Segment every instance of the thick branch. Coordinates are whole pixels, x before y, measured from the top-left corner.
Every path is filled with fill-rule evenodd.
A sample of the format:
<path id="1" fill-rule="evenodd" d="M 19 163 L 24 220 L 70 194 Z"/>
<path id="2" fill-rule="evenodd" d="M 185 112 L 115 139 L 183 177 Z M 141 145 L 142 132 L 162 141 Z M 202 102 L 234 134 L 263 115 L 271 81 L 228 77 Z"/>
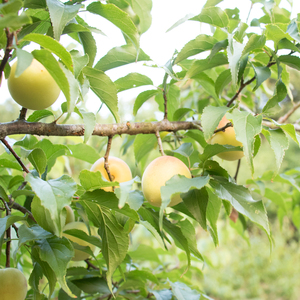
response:
<path id="1" fill-rule="evenodd" d="M 126 134 L 132 135 L 143 134 L 154 134 L 158 131 L 167 131 L 172 132 L 182 130 L 199 129 L 200 122 L 184 122 L 186 121 L 171 122 L 167 120 L 165 120 L 158 122 L 151 122 L 131 123 L 128 127 L 128 123 L 112 124 L 96 124 L 93 135 L 102 136 L 110 136 Z M 53 123 L 45 123 L 21 121 L 14 121 L 7 123 L 0 123 L 0 138 L 4 138 L 5 136 L 19 134 L 28 134 L 44 136 L 84 136 L 84 125 L 60 125 Z"/>

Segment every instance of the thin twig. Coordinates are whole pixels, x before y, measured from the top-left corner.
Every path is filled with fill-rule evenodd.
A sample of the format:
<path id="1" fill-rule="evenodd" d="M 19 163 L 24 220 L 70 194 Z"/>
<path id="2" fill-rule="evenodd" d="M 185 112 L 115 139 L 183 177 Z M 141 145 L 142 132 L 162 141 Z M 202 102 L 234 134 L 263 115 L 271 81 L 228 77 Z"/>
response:
<path id="1" fill-rule="evenodd" d="M 239 159 L 237 165 L 236 173 L 235 174 L 234 179 L 236 183 L 237 181 L 237 179 L 240 168 L 241 163 L 241 159 Z"/>
<path id="2" fill-rule="evenodd" d="M 247 24 L 250 16 L 251 11 L 253 7 L 253 3 L 252 1 L 251 6 L 249 10 L 247 18 L 245 23 Z"/>
<path id="3" fill-rule="evenodd" d="M 11 228 L 10 225 L 6 231 L 6 237 L 7 241 L 6 246 L 6 268 L 9 268 L 10 266 L 10 255 L 11 237 Z M 6 214 L 7 216 L 11 214 L 10 209 L 7 202 L 2 198 L 0 198 L 2 201 L 4 205 L 6 210 Z"/>
<path id="4" fill-rule="evenodd" d="M 233 127 L 233 124 L 230 122 L 229 122 L 224 126 L 215 130 L 214 133 L 221 132 L 219 131 L 224 131 L 227 129 L 225 128 L 232 127 Z"/>
<path id="5" fill-rule="evenodd" d="M 29 173 L 29 171 L 23 163 L 20 158 L 17 154 L 12 148 L 9 144 L 5 139 L 5 138 L 1 139 L 0 139 L 1 141 L 13 155 L 21 166 L 24 172 Z"/>
<path id="6" fill-rule="evenodd" d="M 168 118 L 167 100 L 167 84 L 166 84 L 168 76 L 168 72 L 167 74 L 166 72 L 163 80 L 163 91 L 164 107 L 164 120 L 167 120 Z"/>
<path id="7" fill-rule="evenodd" d="M 297 104 L 293 106 L 294 107 L 283 116 L 278 119 L 278 123 L 282 123 L 281 124 L 286 122 L 291 115 L 300 107 L 300 102 L 297 103 Z"/>
<path id="8" fill-rule="evenodd" d="M 6 28 L 7 44 L 6 43 L 5 53 L 0 65 L 0 87 L 1 85 L 2 79 L 5 67 L 10 57 L 10 56 L 12 49 L 14 34 L 13 32 L 11 33 L 8 28 Z"/>
<path id="9" fill-rule="evenodd" d="M 108 139 L 108 141 L 105 155 L 104 156 L 104 167 L 106 171 L 110 181 L 113 181 L 114 179 L 110 172 L 109 168 L 109 164 L 108 161 L 109 155 L 111 148 L 112 140 L 113 136 L 109 136 Z"/>
<path id="10" fill-rule="evenodd" d="M 22 107 L 20 111 L 20 113 L 18 119 L 19 120 L 25 120 L 27 111 L 27 108 L 23 107 Z"/>
<path id="11" fill-rule="evenodd" d="M 24 207 L 17 203 L 11 200 L 10 201 L 8 205 L 13 209 L 18 210 L 24 214 L 27 214 L 29 218 L 35 222 L 36 223 L 37 223 L 34 217 L 30 211 Z"/>
<path id="12" fill-rule="evenodd" d="M 89 259 L 86 259 L 85 262 L 86 262 L 88 266 L 88 270 L 90 267 L 92 269 L 99 270 L 99 268 L 93 264 L 91 263 Z"/>
<path id="13" fill-rule="evenodd" d="M 159 132 L 157 131 L 155 134 L 157 138 L 159 149 L 160 152 L 163 157 L 165 154 L 163 149 L 162 142 Z"/>

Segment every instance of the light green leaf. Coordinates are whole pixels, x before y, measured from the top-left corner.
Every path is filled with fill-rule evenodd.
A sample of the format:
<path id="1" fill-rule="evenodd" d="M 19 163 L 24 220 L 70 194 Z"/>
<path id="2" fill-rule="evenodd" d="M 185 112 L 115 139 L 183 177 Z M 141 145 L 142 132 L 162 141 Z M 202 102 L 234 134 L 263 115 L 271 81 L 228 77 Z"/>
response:
<path id="1" fill-rule="evenodd" d="M 175 60 L 175 64 L 189 57 L 208 50 L 211 50 L 213 47 L 218 41 L 213 37 L 208 35 L 203 34 L 199 34 L 195 39 L 188 42 L 182 49 L 177 56 Z"/>
<path id="2" fill-rule="evenodd" d="M 0 21 L 0 28 L 8 28 L 12 31 L 15 31 L 19 29 L 24 25 L 32 23 L 32 21 L 30 17 L 24 12 L 23 12 L 19 15 L 18 15 L 14 13 L 7 14 L 3 16 L 1 16 Z"/>
<path id="3" fill-rule="evenodd" d="M 230 83 L 232 78 L 231 75 L 231 71 L 228 69 L 227 69 L 221 73 L 218 77 L 215 83 L 215 92 L 218 97 L 220 96 L 223 91 L 224 88 Z"/>
<path id="4" fill-rule="evenodd" d="M 266 25 L 266 34 L 267 40 L 271 40 L 274 41 L 276 47 L 278 45 L 279 41 L 285 38 L 289 39 L 287 40 L 292 40 L 291 36 L 283 30 L 276 24 L 270 24 Z"/>
<path id="5" fill-rule="evenodd" d="M 72 178 L 66 175 L 64 175 L 59 178 L 53 180 L 45 181 L 41 179 L 30 174 L 27 174 L 26 179 L 31 186 L 36 195 L 33 200 L 32 207 L 32 212 L 39 225 L 47 231 L 53 233 L 58 236 L 61 236 L 63 226 L 61 218 L 62 211 L 65 205 L 71 205 L 72 197 L 76 191 L 76 184 Z"/>
<path id="6" fill-rule="evenodd" d="M 44 48 L 50 51 L 54 54 L 58 56 L 69 70 L 73 73 L 73 63 L 72 58 L 69 52 L 58 42 L 49 36 L 36 33 L 31 33 L 23 37 L 22 41 L 29 41 L 34 42 L 38 44 Z"/>
<path id="7" fill-rule="evenodd" d="M 118 105 L 117 90 L 115 85 L 107 75 L 103 71 L 99 70 L 90 67 L 86 67 L 82 70 L 88 79 L 92 90 L 99 98 L 109 109 L 113 115 L 117 123 L 120 121 L 118 111 Z"/>
<path id="8" fill-rule="evenodd" d="M 54 116 L 53 112 L 52 112 L 48 110 L 36 110 L 38 111 L 34 111 L 27 119 L 27 122 L 37 122 L 41 120 L 42 119 L 46 118 L 50 116 L 54 118 Z"/>
<path id="9" fill-rule="evenodd" d="M 190 20 L 198 21 L 210 24 L 211 25 L 219 27 L 227 27 L 229 20 L 227 15 L 221 8 L 212 6 L 210 7 L 204 7 L 199 15 L 195 16 Z"/>
<path id="10" fill-rule="evenodd" d="M 95 66 L 95 69 L 98 69 L 104 71 L 131 63 L 133 63 L 139 61 L 146 61 L 150 60 L 150 57 L 141 49 L 140 48 L 138 53 L 136 49 L 133 45 L 125 45 L 113 48 L 107 52 L 107 54 L 100 59 Z"/>
<path id="11" fill-rule="evenodd" d="M 212 59 L 208 58 L 200 60 L 196 60 L 188 71 L 185 77 L 192 78 L 196 75 L 204 71 L 221 65 L 228 64 L 228 60 L 226 56 L 222 53 L 220 53 L 215 55 L 211 58 Z"/>
<path id="12" fill-rule="evenodd" d="M 260 49 L 264 47 L 266 42 L 266 37 L 267 36 L 263 35 L 252 34 L 249 39 L 243 51 L 242 56 L 244 56 L 252 51 L 256 49 Z"/>
<path id="13" fill-rule="evenodd" d="M 278 206 L 286 213 L 287 211 L 286 207 L 285 200 L 281 194 L 272 190 L 273 189 L 266 188 L 263 196 L 269 199 Z"/>
<path id="14" fill-rule="evenodd" d="M 18 61 L 15 73 L 15 77 L 19 77 L 31 64 L 33 59 L 33 55 L 30 53 L 22 49 L 18 48 L 16 48 L 16 52 Z"/>
<path id="15" fill-rule="evenodd" d="M 238 74 L 240 66 L 240 61 L 245 45 L 238 42 L 234 40 L 232 35 L 230 33 L 228 37 L 228 42 L 227 53 L 228 57 L 229 67 L 231 71 L 232 81 L 233 86 L 236 87 L 238 80 Z"/>
<path id="16" fill-rule="evenodd" d="M 299 231 L 300 227 L 300 207 L 298 204 L 293 210 L 292 216 L 292 220 L 295 225 L 298 229 Z"/>
<path id="17" fill-rule="evenodd" d="M 210 106 L 205 107 L 201 116 L 201 125 L 204 133 L 204 137 L 206 140 L 210 139 L 217 127 L 219 123 L 223 117 L 229 109 L 229 108 L 224 106 L 216 107 L 212 106 L 208 105 Z"/>
<path id="18" fill-rule="evenodd" d="M 123 11 L 113 4 L 103 4 L 99 2 L 94 2 L 89 5 L 86 8 L 89 12 L 100 15 L 108 20 L 118 27 L 131 41 L 138 50 L 139 48 L 139 35 L 136 27 L 131 19 L 128 14 Z"/>
<path id="19" fill-rule="evenodd" d="M 299 145 L 299 140 L 298 140 L 295 128 L 293 124 L 278 124 L 283 131 L 287 134 Z M 277 122 L 276 123 L 277 125 Z"/>
<path id="20" fill-rule="evenodd" d="M 134 146 L 134 153 L 136 161 L 138 162 L 142 161 L 140 160 L 151 151 L 155 149 L 157 145 L 157 139 L 155 135 L 154 134 L 148 135 L 150 134 L 146 135 L 137 135 L 135 138 L 133 146 Z"/>
<path id="21" fill-rule="evenodd" d="M 59 40 L 64 28 L 68 22 L 72 20 L 77 14 L 79 10 L 82 6 L 81 4 L 66 5 L 61 2 L 57 0 L 46 0 L 49 9 L 51 21 L 52 22 L 54 38 L 57 40 Z"/>
<path id="22" fill-rule="evenodd" d="M 227 181 L 227 180 L 220 177 L 216 180 L 210 180 L 210 184 L 213 189 L 215 194 L 220 198 L 229 202 L 237 211 L 246 216 L 251 220 L 256 223 L 265 230 L 270 238 L 270 230 L 265 208 L 262 201 L 255 201 L 252 197 L 249 191 L 244 187 Z"/>
<path id="23" fill-rule="evenodd" d="M 173 120 L 175 121 L 179 121 L 185 117 L 188 113 L 193 112 L 194 112 L 194 110 L 190 108 L 180 108 L 176 110 L 173 115 Z"/>
<path id="24" fill-rule="evenodd" d="M 173 295 L 175 296 L 177 300 L 199 300 L 201 295 L 202 294 L 195 290 L 193 290 L 188 286 L 185 284 L 181 282 L 177 282 L 173 283 L 174 282 L 169 281 L 172 288 Z"/>
<path id="25" fill-rule="evenodd" d="M 171 150 L 171 152 L 180 154 L 181 155 L 188 158 L 189 157 L 191 156 L 194 150 L 193 147 L 192 143 L 184 143 L 180 145 L 180 147 L 174 150 Z"/>
<path id="26" fill-rule="evenodd" d="M 133 10 L 139 18 L 138 29 L 141 34 L 145 32 L 150 28 L 152 20 L 151 10 L 152 8 L 152 0 L 128 0 Z"/>
<path id="27" fill-rule="evenodd" d="M 141 106 L 148 100 L 160 92 L 157 90 L 148 90 L 140 93 L 137 97 L 135 101 L 133 110 L 133 114 L 136 115 Z"/>
<path id="28" fill-rule="evenodd" d="M 270 130 L 263 129 L 262 132 L 270 144 L 271 147 L 275 155 L 276 167 L 276 169 L 274 173 L 274 176 L 278 174 L 281 165 L 285 154 L 285 150 L 287 150 L 289 146 L 289 141 L 286 135 L 282 129 Z"/>
<path id="29" fill-rule="evenodd" d="M 71 156 L 81 160 L 86 161 L 92 164 L 93 163 L 98 159 L 100 158 L 100 155 L 99 154 L 94 148 L 87 144 L 81 143 L 74 145 L 68 145 L 68 147 L 70 150 L 70 151 L 67 156 Z"/>
<path id="30" fill-rule="evenodd" d="M 22 171 L 22 168 L 18 162 L 12 161 L 8 159 L 4 158 L 0 159 L 0 168 L 8 168 L 15 169 L 21 171 Z"/>
<path id="31" fill-rule="evenodd" d="M 118 79 L 114 82 L 116 86 L 117 90 L 118 93 L 122 91 L 137 87 L 147 85 L 153 85 L 153 83 L 151 79 L 145 75 L 137 73 L 130 73 L 125 76 Z"/>
<path id="32" fill-rule="evenodd" d="M 249 113 L 245 111 L 239 111 L 237 108 L 230 113 L 226 113 L 226 117 L 233 122 L 236 136 L 236 139 L 243 144 L 243 150 L 247 161 L 250 167 L 252 174 L 254 171 L 253 158 L 254 144 L 254 140 L 255 136 L 261 132 L 262 128 L 262 116 L 260 115 L 256 117 Z"/>
<path id="33" fill-rule="evenodd" d="M 10 1 L 6 3 L 2 1 L 3 4 L 0 4 L 0 13 L 3 15 L 13 13 L 18 13 L 18 12 L 22 7 L 23 6 L 22 1 L 18 0 L 14 0 L 16 1 Z"/>
<path id="34" fill-rule="evenodd" d="M 84 143 L 88 143 L 87 142 L 91 136 L 94 130 L 96 123 L 96 117 L 94 113 L 92 112 L 87 112 L 81 109 L 80 112 L 82 114 L 83 120 L 85 126 L 84 135 Z"/>
<path id="35" fill-rule="evenodd" d="M 99 221 L 101 225 L 99 229 L 99 234 L 102 240 L 102 253 L 105 260 L 107 264 L 108 269 L 106 275 L 108 285 L 112 293 L 112 276 L 117 267 L 121 264 L 125 257 L 126 256 L 129 244 L 129 238 L 123 227 L 119 225 L 115 217 L 110 210 L 104 207 L 98 206 L 101 213 L 99 216 L 100 217 Z"/>
<path id="36" fill-rule="evenodd" d="M 43 174 L 45 171 L 46 170 L 47 158 L 44 152 L 41 148 L 36 148 L 32 150 L 28 156 L 29 161 L 30 161 L 39 174 Z"/>
<path id="37" fill-rule="evenodd" d="M 156 252 L 153 248 L 144 244 L 140 244 L 137 249 L 133 251 L 129 251 L 128 253 L 133 260 L 142 261 L 152 261 L 160 264 L 161 262 Z M 145 220 L 144 222 L 146 222 Z"/>
<path id="38" fill-rule="evenodd" d="M 52 237 L 44 240 L 39 240 L 36 242 L 38 246 L 38 251 L 40 259 L 48 264 L 55 274 L 59 283 L 62 288 L 69 296 L 74 297 L 66 282 L 65 275 L 66 277 L 67 266 L 74 254 L 73 247 L 66 237 L 60 238 L 56 237 Z"/>

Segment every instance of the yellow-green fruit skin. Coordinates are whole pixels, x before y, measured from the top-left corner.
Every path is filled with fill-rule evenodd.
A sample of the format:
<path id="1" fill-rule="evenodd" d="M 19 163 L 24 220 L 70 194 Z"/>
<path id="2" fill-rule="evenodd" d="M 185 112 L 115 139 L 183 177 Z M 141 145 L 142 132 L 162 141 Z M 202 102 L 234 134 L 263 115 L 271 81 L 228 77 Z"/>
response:
<path id="1" fill-rule="evenodd" d="M 88 229 L 86 226 L 83 222 L 73 222 L 66 224 L 65 227 L 64 226 L 63 231 L 75 229 L 81 230 L 83 231 L 87 234 L 89 234 Z M 73 242 L 74 242 L 82 246 L 89 246 L 92 252 L 94 252 L 96 248 L 95 246 L 83 240 L 68 234 L 64 233 L 63 232 L 63 236 L 64 236 Z M 89 254 L 83 251 L 76 249 L 74 249 L 75 254 L 73 258 L 71 259 L 74 261 L 81 261 L 89 258 L 90 256 Z"/>
<path id="2" fill-rule="evenodd" d="M 0 299 L 3 300 L 25 300 L 27 293 L 27 281 L 23 273 L 19 270 L 15 268 L 7 268 L 5 269 L 1 269 L 0 272 Z"/>
<path id="3" fill-rule="evenodd" d="M 160 207 L 162 202 L 161 195 L 161 186 L 165 186 L 166 181 L 175 175 L 183 175 L 188 178 L 191 178 L 191 174 L 188 168 L 182 161 L 175 157 L 171 156 L 162 156 L 155 159 L 148 165 L 143 174 L 142 179 L 142 189 L 145 199 L 151 204 L 155 206 Z M 179 194 L 173 196 L 168 206 L 173 206 L 181 202 L 182 200 Z"/>
<path id="4" fill-rule="evenodd" d="M 16 68 L 18 62 L 16 62 L 12 65 L 10 75 L 8 79 L 8 88 L 11 95 L 14 100 L 19 104 L 24 107 L 28 109 L 36 110 L 40 110 L 45 109 L 51 106 L 57 99 L 61 91 L 59 87 L 51 75 L 39 61 L 33 59 L 31 64 L 19 77 L 15 77 Z"/>
<path id="5" fill-rule="evenodd" d="M 124 182 L 128 181 L 132 179 L 132 174 L 130 169 L 128 165 L 121 159 L 116 157 L 110 156 L 109 156 L 108 160 L 108 164 L 110 173 L 113 178 L 113 181 L 119 182 Z M 110 181 L 106 170 L 104 167 L 104 163 L 105 161 L 103 157 L 99 159 L 92 165 L 90 171 L 97 172 L 95 171 L 100 171 L 103 177 L 108 181 Z M 113 187 L 105 187 L 107 188 L 103 188 L 103 190 L 108 191 L 113 191 Z"/>
<path id="6" fill-rule="evenodd" d="M 220 131 L 214 134 L 208 143 L 213 144 L 227 145 L 238 146 L 243 146 L 242 142 L 237 141 L 234 129 L 233 127 L 228 127 L 224 131 Z M 225 160 L 232 161 L 237 160 L 243 157 L 245 152 L 241 151 L 228 151 L 230 152 L 225 152 L 217 154 L 218 157 Z M 225 126 L 230 121 L 224 116 L 220 122 L 217 128 L 221 128 Z"/>
<path id="7" fill-rule="evenodd" d="M 75 217 L 74 213 L 72 209 L 69 205 L 68 205 L 64 207 L 66 210 L 66 219 L 65 224 L 67 224 L 75 221 Z"/>

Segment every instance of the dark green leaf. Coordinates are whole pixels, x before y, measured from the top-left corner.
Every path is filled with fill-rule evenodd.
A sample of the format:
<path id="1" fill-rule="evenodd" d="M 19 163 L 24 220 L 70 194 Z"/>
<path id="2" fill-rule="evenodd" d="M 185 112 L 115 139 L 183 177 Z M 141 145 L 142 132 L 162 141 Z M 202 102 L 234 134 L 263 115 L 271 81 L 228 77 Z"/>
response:
<path id="1" fill-rule="evenodd" d="M 300 71 L 300 58 L 298 56 L 286 55 L 282 55 L 278 57 L 279 61 L 299 71 Z"/>
<path id="2" fill-rule="evenodd" d="M 265 66 L 266 67 L 256 66 L 252 65 L 253 69 L 254 69 L 256 81 L 256 85 L 253 90 L 254 91 L 266 80 L 271 76 L 271 72 L 269 68 Z"/>

